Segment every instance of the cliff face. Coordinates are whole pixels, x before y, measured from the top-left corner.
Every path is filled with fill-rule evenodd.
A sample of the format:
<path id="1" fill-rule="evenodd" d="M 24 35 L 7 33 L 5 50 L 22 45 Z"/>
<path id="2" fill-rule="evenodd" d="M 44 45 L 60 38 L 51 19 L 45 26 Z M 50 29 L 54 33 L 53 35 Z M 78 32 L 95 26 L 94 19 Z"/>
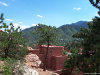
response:
<path id="1" fill-rule="evenodd" d="M 25 71 L 26 72 L 25 75 L 27 75 L 31 72 L 34 73 L 32 75 L 39 75 L 37 74 L 41 75 L 60 75 L 51 71 L 45 70 L 47 71 L 43 71 L 43 69 L 41 68 L 39 68 L 41 63 L 41 61 L 37 55 L 32 53 L 32 52 L 30 51 L 35 51 L 35 49 L 33 49 L 30 47 L 28 47 L 28 49 L 31 53 L 28 54 L 28 56 L 27 54 L 25 58 L 26 62 L 25 64 L 29 69 L 26 68 Z M 28 71 L 29 73 L 27 73 Z M 36 73 L 36 74 L 35 74 L 35 73 Z"/>
<path id="2" fill-rule="evenodd" d="M 24 75 L 39 75 L 39 74 L 36 70 L 31 68 L 27 66 L 24 66 L 23 71 L 24 69 Z"/>

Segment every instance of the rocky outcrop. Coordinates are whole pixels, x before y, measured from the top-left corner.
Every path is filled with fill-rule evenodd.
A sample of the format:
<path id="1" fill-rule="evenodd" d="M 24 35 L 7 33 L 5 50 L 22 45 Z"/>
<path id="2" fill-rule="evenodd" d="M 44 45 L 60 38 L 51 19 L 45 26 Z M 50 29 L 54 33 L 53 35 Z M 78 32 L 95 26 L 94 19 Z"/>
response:
<path id="1" fill-rule="evenodd" d="M 25 64 L 26 64 L 26 66 L 30 67 L 28 69 L 26 68 L 25 71 L 26 72 L 25 75 L 29 75 L 30 74 L 31 75 L 39 74 L 39 75 L 60 75 L 51 71 L 46 70 L 46 71 L 43 71 L 44 70 L 38 67 L 40 66 L 41 63 L 41 61 L 40 61 L 39 57 L 35 54 L 32 53 L 33 51 L 37 51 L 37 50 L 33 49 L 31 47 L 27 47 L 30 52 L 28 55 L 26 55 L 25 59 L 26 59 L 26 63 Z M 32 74 L 30 74 L 31 72 Z M 34 71 L 33 70 L 34 70 Z M 32 71 L 33 71 L 33 72 Z"/>
<path id="2" fill-rule="evenodd" d="M 13 71 L 13 75 L 39 75 L 39 73 L 35 70 L 25 65 L 22 66 L 22 64 L 18 65 L 17 65 L 15 69 Z"/>
<path id="3" fill-rule="evenodd" d="M 30 67 L 39 67 L 41 63 L 40 59 L 39 58 L 36 54 L 30 54 L 26 55 L 26 59 L 25 57 L 26 61 L 26 65 Z"/>
<path id="4" fill-rule="evenodd" d="M 24 75 L 39 75 L 39 73 L 35 70 L 26 66 L 24 66 L 24 72 L 25 70 Z"/>

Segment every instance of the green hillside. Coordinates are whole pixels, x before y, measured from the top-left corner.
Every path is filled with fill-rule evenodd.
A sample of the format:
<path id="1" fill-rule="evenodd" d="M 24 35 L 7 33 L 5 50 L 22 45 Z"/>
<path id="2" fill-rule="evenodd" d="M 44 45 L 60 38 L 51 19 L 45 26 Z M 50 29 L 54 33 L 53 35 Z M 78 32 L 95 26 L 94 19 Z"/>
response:
<path id="1" fill-rule="evenodd" d="M 60 44 L 63 44 L 67 42 L 75 40 L 76 39 L 72 38 L 72 36 L 75 32 L 80 31 L 80 29 L 81 27 L 86 28 L 87 26 L 87 21 L 81 21 L 74 23 L 70 24 L 66 24 L 61 26 L 57 28 L 57 34 L 61 35 L 60 36 L 59 41 Z M 39 39 L 37 35 L 33 35 L 32 33 L 36 27 L 33 27 L 25 29 L 21 32 L 23 32 L 23 37 L 27 40 L 27 44 L 37 43 L 38 39 Z"/>

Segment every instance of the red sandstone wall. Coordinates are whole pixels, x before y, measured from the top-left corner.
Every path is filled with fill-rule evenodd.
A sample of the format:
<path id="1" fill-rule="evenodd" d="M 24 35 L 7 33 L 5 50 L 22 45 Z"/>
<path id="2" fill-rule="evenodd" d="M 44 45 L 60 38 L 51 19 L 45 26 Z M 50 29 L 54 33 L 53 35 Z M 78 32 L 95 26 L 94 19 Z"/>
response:
<path id="1" fill-rule="evenodd" d="M 44 47 L 41 47 L 40 52 L 40 54 L 46 54 L 46 49 L 48 48 Z"/>
<path id="2" fill-rule="evenodd" d="M 62 56 L 62 50 L 65 48 L 62 46 L 50 46 L 49 48 L 47 62 L 47 69 L 58 70 L 60 70 L 64 68 L 64 61 L 66 60 L 66 56 Z M 39 56 L 40 60 L 44 63 L 44 59 L 46 52 L 47 46 L 46 45 L 42 45 L 40 51 L 39 50 L 40 54 L 38 54 L 38 51 L 33 51 L 33 53 L 35 53 Z M 36 48 L 39 49 L 39 47 L 37 44 Z"/>
<path id="3" fill-rule="evenodd" d="M 62 55 L 62 50 L 63 52 L 64 47 L 60 46 L 54 46 L 56 47 L 51 47 L 49 48 L 49 52 L 51 52 L 50 55 L 53 56 L 58 56 Z"/>
<path id="4" fill-rule="evenodd" d="M 48 56 L 57 56 L 62 55 L 62 50 L 65 48 L 62 46 L 54 46 L 52 47 L 53 46 L 49 47 Z M 43 47 L 41 47 L 40 53 L 42 54 L 46 54 L 46 52 L 47 46 Z"/>
<path id="5" fill-rule="evenodd" d="M 65 48 L 62 46 L 50 46 L 49 48 L 47 62 L 47 69 L 55 70 L 55 72 L 60 74 L 63 75 L 65 75 L 60 73 L 62 73 L 62 69 L 64 69 L 64 61 L 66 60 L 67 56 L 63 56 L 62 54 L 62 50 Z M 44 45 L 41 47 L 37 45 L 36 44 L 36 49 L 32 50 L 30 50 L 31 53 L 36 54 L 38 55 L 40 60 L 42 61 L 41 68 L 43 68 L 43 64 L 45 56 L 47 46 Z M 71 74 L 74 75 L 85 75 L 85 74 L 81 72 L 77 74 Z M 65 74 L 68 75 L 70 74 Z"/>
<path id="6" fill-rule="evenodd" d="M 45 55 L 43 54 L 37 54 L 39 58 L 42 62 L 40 66 L 42 69 L 43 67 L 43 66 Z"/>
<path id="7" fill-rule="evenodd" d="M 35 54 L 39 54 L 40 52 L 40 50 L 38 49 L 33 49 L 35 50 L 30 50 L 31 53 Z"/>
<path id="8" fill-rule="evenodd" d="M 43 54 L 36 54 L 38 55 L 40 60 L 43 62 L 44 60 L 45 55 Z"/>
<path id="9" fill-rule="evenodd" d="M 66 60 L 67 56 L 53 56 L 52 65 L 52 69 L 55 70 L 60 70 L 64 69 L 64 61 Z"/>

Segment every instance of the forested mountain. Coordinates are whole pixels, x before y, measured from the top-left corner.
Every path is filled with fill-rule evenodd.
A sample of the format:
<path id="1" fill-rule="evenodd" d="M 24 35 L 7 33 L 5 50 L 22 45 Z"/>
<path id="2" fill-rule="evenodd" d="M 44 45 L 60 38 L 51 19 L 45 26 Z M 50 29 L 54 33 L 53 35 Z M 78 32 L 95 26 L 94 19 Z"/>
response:
<path id="1" fill-rule="evenodd" d="M 87 25 L 87 21 L 81 21 L 74 23 L 70 24 L 66 24 L 61 26 L 57 28 L 57 34 L 61 35 L 60 36 L 59 41 L 60 43 L 64 43 L 75 40 L 76 39 L 72 38 L 72 35 L 76 32 L 78 31 L 79 32 L 81 27 L 85 28 L 89 27 Z M 36 26 L 25 29 L 22 31 L 24 39 L 25 38 L 26 39 L 28 44 L 36 43 L 39 38 L 38 37 L 38 36 L 32 33 L 36 27 L 34 27 Z"/>

